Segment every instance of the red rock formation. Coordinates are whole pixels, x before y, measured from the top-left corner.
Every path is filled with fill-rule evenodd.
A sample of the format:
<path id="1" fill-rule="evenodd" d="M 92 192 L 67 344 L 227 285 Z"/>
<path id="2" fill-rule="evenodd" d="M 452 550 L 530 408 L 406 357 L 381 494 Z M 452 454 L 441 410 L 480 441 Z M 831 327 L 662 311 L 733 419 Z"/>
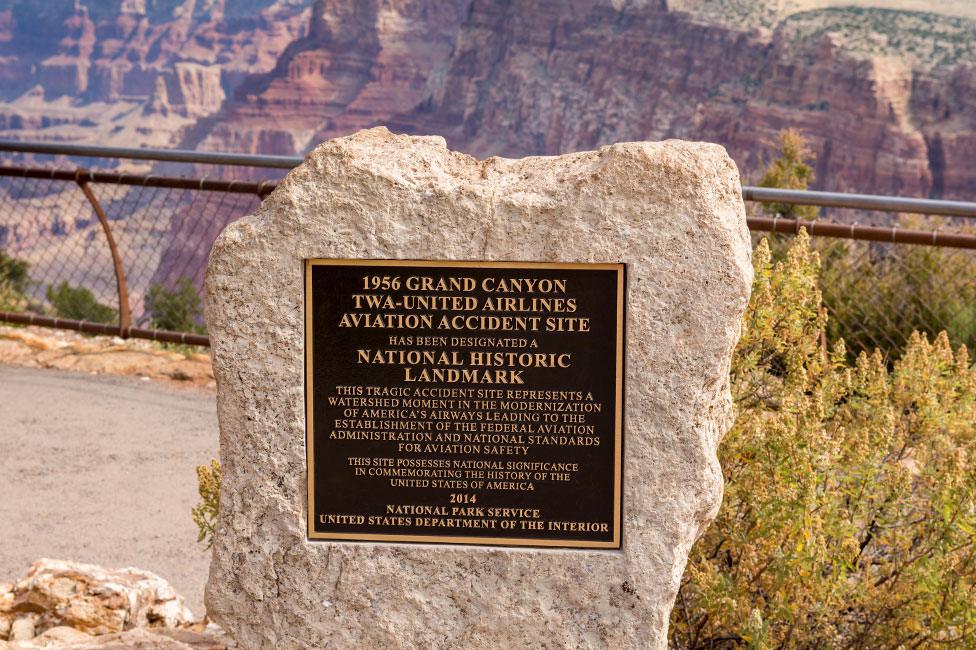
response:
<path id="1" fill-rule="evenodd" d="M 40 63 L 38 71 L 38 81 L 45 90 L 46 95 L 52 97 L 63 95 L 76 95 L 84 92 L 88 86 L 88 74 L 95 43 L 95 26 L 89 17 L 87 9 L 83 6 L 64 22 L 66 33 L 59 43 L 59 53 L 44 60 Z"/>
<path id="2" fill-rule="evenodd" d="M 145 2 L 134 0 L 45 0 L 42 4 L 28 0 L 9 0 L 0 3 L 0 78 L 9 82 L 0 87 L 0 97 L 12 100 L 39 82 L 48 98 L 64 95 L 89 101 L 146 100 L 155 92 L 157 77 L 174 74 L 174 66 L 181 62 L 213 67 L 224 74 L 230 87 L 249 74 L 270 70 L 287 45 L 303 35 L 308 23 L 308 13 L 301 2 L 294 3 L 283 0 L 257 0 L 248 3 L 217 0 L 207 3 L 184 2 L 166 10 L 166 2 L 147 10 Z"/>
<path id="3" fill-rule="evenodd" d="M 804 50 L 780 33 L 772 37 L 697 22 L 690 17 L 657 7 L 617 11 L 602 3 L 578 2 L 571 11 L 551 2 L 506 3 L 478 1 L 461 30 L 450 68 L 433 89 L 429 101 L 390 121 L 394 129 L 444 134 L 453 146 L 480 155 L 519 155 L 588 149 L 614 141 L 674 137 L 717 141 L 727 146 L 748 179 L 754 176 L 782 128 L 797 128 L 811 137 L 817 156 L 818 186 L 839 190 L 915 195 L 949 195 L 959 198 L 976 198 L 976 174 L 961 162 L 975 154 L 976 126 L 960 118 L 964 105 L 974 106 L 976 75 L 970 67 L 923 73 L 892 60 L 856 58 L 838 50 L 827 38 Z M 921 107 L 946 106 L 944 114 Z"/>
<path id="4" fill-rule="evenodd" d="M 908 108 L 925 139 L 931 176 L 930 195 L 936 197 L 976 199 L 976 167 L 973 163 L 976 155 L 976 66 L 957 66 L 946 74 L 915 74 L 912 78 L 912 92 L 909 99 Z"/>
<path id="5" fill-rule="evenodd" d="M 152 99 L 144 112 L 167 114 L 171 111 L 175 111 L 184 116 L 203 116 L 216 112 L 221 106 L 225 97 L 221 81 L 221 72 L 219 66 L 204 66 L 192 63 L 178 62 L 170 69 L 155 78 L 155 88 Z"/>
<path id="6" fill-rule="evenodd" d="M 976 105 L 976 70 L 966 68 L 924 74 L 894 60 L 853 58 L 825 38 L 800 50 L 782 34 L 769 36 L 705 24 L 658 6 L 629 11 L 594 2 L 503 2 L 477 0 L 452 34 L 450 21 L 435 26 L 428 20 L 395 33 L 366 4 L 317 6 L 309 36 L 289 47 L 273 71 L 250 81 L 188 145 L 211 149 L 286 154 L 300 153 L 320 141 L 377 123 L 388 123 L 394 130 L 445 135 L 451 146 L 480 156 L 548 154 L 592 148 L 615 141 L 677 137 L 716 141 L 726 145 L 749 181 L 771 154 L 781 128 L 798 128 L 809 136 L 817 155 L 817 185 L 829 189 L 910 196 L 976 197 L 976 170 L 965 162 L 976 155 L 976 113 L 965 108 Z M 199 278 L 206 261 L 206 248 L 192 244 L 199 235 L 209 242 L 234 215 L 228 212 L 206 219 L 204 227 L 179 217 L 173 221 L 171 245 L 162 257 L 155 281 L 172 281 L 181 274 Z M 412 8 L 414 20 L 424 21 L 420 3 L 395 6 L 398 21 Z M 267 170 L 224 169 L 227 176 L 264 175 Z"/>
<path id="7" fill-rule="evenodd" d="M 183 145 L 206 149 L 288 154 L 301 152 L 336 133 L 347 133 L 387 119 L 420 103 L 427 95 L 428 75 L 448 60 L 462 15 L 459 0 L 401 0 L 382 3 L 359 0 L 316 0 L 307 36 L 288 47 L 272 72 L 243 82 L 211 128 L 189 135 Z"/>
<path id="8" fill-rule="evenodd" d="M 664 2 L 633 3 L 608 0 L 353 0 L 317 1 L 312 9 L 284 0 L 148 3 L 141 0 L 46 0 L 42 5 L 26 0 L 0 0 L 0 96 L 17 97 L 39 84 L 46 100 L 62 95 L 89 102 L 131 102 L 144 105 L 120 137 L 145 129 L 181 131 L 182 147 L 295 155 L 323 140 L 381 122 L 396 130 L 444 134 L 452 146 L 481 156 L 547 154 L 591 148 L 614 141 L 674 137 L 715 140 L 726 145 L 748 178 L 753 178 L 783 127 L 799 128 L 811 138 L 817 155 L 817 185 L 836 190 L 976 198 L 976 173 L 968 163 L 976 152 L 976 69 L 967 65 L 915 70 L 903 60 L 852 56 L 825 37 L 810 43 L 783 26 L 773 34 L 704 23 L 702 17 L 668 10 Z M 54 107 L 46 111 L 36 93 L 27 101 L 0 109 L 0 130 L 30 128 L 60 139 L 98 116 Z"/>
<path id="9" fill-rule="evenodd" d="M 196 121 L 217 112 L 228 92 L 250 75 L 271 70 L 284 49 L 308 29 L 310 0 L 169 0 L 165 2 L 137 0 L 0 0 L 0 138 L 83 142 L 126 146 L 173 147 Z"/>
<path id="10" fill-rule="evenodd" d="M 308 36 L 289 47 L 271 72 L 244 82 L 216 117 L 195 129 L 183 144 L 209 149 L 288 154 L 301 153 L 319 141 L 382 122 L 397 131 L 444 134 L 451 146 L 479 156 L 549 154 L 593 148 L 613 141 L 675 137 L 718 141 L 727 146 L 748 179 L 754 178 L 783 128 L 798 128 L 811 138 L 817 157 L 817 186 L 836 190 L 976 198 L 976 173 L 964 162 L 976 153 L 972 106 L 976 95 L 976 71 L 967 67 L 914 70 L 902 60 L 854 56 L 841 50 L 827 36 L 811 43 L 797 41 L 786 28 L 771 34 L 714 25 L 654 3 L 616 7 L 608 0 L 529 0 L 513 3 L 502 0 L 388 2 L 381 12 L 373 2 L 317 3 Z"/>

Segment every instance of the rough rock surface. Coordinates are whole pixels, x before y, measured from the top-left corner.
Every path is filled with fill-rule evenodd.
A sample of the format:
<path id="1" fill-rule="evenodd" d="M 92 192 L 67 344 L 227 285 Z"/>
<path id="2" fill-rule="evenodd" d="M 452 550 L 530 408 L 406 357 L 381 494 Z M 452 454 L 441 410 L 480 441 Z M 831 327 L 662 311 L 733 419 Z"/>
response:
<path id="1" fill-rule="evenodd" d="M 479 160 L 448 150 L 440 137 L 395 136 L 381 127 L 319 145 L 254 214 L 230 225 L 215 242 L 208 271 L 207 319 L 214 347 L 223 470 L 222 512 L 206 598 L 209 613 L 246 648 L 366 647 L 511 648 L 522 647 L 665 648 L 668 618 L 691 545 L 718 508 L 723 487 L 715 449 L 732 417 L 727 372 L 751 284 L 750 246 L 736 167 L 720 146 L 688 142 L 628 143 L 561 157 Z M 629 263 L 623 550 L 608 552 L 305 541 L 306 480 L 303 381 L 303 257 L 521 260 L 578 262 L 621 261 Z"/>
<path id="2" fill-rule="evenodd" d="M 26 577 L 13 585 L 0 586 L 0 637 L 9 636 L 10 641 L 27 641 L 52 628 L 69 627 L 78 632 L 90 635 L 102 635 L 143 627 L 172 627 L 193 623 L 193 617 L 181 598 L 166 581 L 152 573 L 134 568 L 108 570 L 98 566 L 50 559 L 40 559 L 32 565 Z"/>

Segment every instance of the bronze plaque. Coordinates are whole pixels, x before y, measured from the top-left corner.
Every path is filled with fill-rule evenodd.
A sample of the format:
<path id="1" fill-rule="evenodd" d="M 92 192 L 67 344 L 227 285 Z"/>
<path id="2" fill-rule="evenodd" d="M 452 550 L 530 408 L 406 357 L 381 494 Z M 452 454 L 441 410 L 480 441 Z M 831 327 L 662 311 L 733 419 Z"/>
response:
<path id="1" fill-rule="evenodd" d="M 306 261 L 306 395 L 309 539 L 619 549 L 622 541 L 622 489 L 625 265 L 621 264 L 583 264 L 315 259 Z"/>

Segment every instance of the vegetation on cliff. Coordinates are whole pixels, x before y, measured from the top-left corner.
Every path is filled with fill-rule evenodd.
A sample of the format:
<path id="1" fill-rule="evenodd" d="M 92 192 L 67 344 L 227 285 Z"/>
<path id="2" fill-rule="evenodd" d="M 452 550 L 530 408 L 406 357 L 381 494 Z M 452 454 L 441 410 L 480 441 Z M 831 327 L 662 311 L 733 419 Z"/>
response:
<path id="1" fill-rule="evenodd" d="M 75 287 L 64 281 L 57 285 L 50 285 L 46 292 L 46 297 L 57 315 L 62 318 L 89 321 L 99 323 L 110 323 L 116 320 L 117 314 L 116 310 L 99 302 L 93 292 L 83 287 Z"/>
<path id="2" fill-rule="evenodd" d="M 29 282 L 29 267 L 28 263 L 10 256 L 0 249 L 0 311 L 14 311 L 23 310 L 28 302 L 26 294 Z"/>

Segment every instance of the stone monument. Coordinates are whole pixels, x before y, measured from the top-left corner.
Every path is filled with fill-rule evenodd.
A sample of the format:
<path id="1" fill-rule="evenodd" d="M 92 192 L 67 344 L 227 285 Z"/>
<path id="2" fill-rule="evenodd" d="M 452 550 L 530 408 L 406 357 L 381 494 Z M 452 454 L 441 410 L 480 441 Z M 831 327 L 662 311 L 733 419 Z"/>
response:
<path id="1" fill-rule="evenodd" d="M 321 144 L 284 180 L 257 212 L 228 226 L 214 244 L 207 275 L 207 314 L 217 381 L 222 471 L 221 513 L 206 598 L 209 613 L 246 648 L 665 648 L 669 615 L 691 546 L 719 508 L 723 486 L 715 449 L 732 418 L 728 371 L 751 284 L 750 243 L 736 167 L 721 146 L 681 141 L 625 143 L 563 156 L 480 160 L 448 150 L 441 137 L 398 136 L 379 127 Z"/>

